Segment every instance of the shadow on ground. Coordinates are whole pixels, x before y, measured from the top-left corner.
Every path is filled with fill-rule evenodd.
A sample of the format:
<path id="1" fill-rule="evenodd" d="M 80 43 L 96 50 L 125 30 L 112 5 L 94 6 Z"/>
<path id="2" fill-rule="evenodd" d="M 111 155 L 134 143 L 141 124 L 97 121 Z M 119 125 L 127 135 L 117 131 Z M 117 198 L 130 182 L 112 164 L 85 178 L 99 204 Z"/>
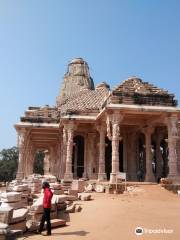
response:
<path id="1" fill-rule="evenodd" d="M 66 232 L 60 233 L 52 233 L 52 237 L 54 235 L 72 235 L 85 236 L 90 233 L 86 231 L 81 230 L 83 231 Z"/>

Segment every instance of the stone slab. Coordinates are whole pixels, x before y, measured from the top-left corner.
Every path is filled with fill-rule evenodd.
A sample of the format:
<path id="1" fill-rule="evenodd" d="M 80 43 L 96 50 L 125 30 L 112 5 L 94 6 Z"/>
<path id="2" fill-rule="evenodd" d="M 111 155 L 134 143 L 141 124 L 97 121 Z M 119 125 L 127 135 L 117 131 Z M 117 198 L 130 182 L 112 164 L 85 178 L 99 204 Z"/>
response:
<path id="1" fill-rule="evenodd" d="M 68 195 L 72 195 L 78 197 L 78 190 L 74 190 L 70 189 L 68 191 Z"/>
<path id="2" fill-rule="evenodd" d="M 21 208 L 13 211 L 13 215 L 10 223 L 14 223 L 22 221 L 26 219 L 28 213 L 28 209 L 24 208 Z"/>
<path id="3" fill-rule="evenodd" d="M 78 198 L 83 201 L 87 201 L 91 200 L 91 194 L 85 193 L 78 193 Z"/>
<path id="4" fill-rule="evenodd" d="M 5 208 L 1 207 L 0 208 L 0 222 L 4 223 L 9 224 L 12 218 L 13 214 L 13 208 L 9 207 L 3 207 Z"/>
<path id="5" fill-rule="evenodd" d="M 10 229 L 13 230 L 22 230 L 24 233 L 26 230 L 26 221 L 24 220 L 16 223 L 10 224 L 9 225 Z"/>
<path id="6" fill-rule="evenodd" d="M 10 208 L 17 209 L 22 207 L 22 202 L 20 201 L 18 202 L 2 202 L 1 207 L 4 208 L 9 207 Z"/>
<path id="7" fill-rule="evenodd" d="M 21 201 L 21 199 L 22 193 L 16 192 L 2 192 L 1 197 L 1 201 L 4 202 L 16 202 Z"/>
<path id="8" fill-rule="evenodd" d="M 63 219 L 52 219 L 51 222 L 51 227 L 54 228 L 61 227 L 66 225 L 66 221 Z M 46 228 L 46 225 L 45 226 Z"/>
<path id="9" fill-rule="evenodd" d="M 79 192 L 83 192 L 85 190 L 86 182 L 83 180 L 73 180 L 72 183 L 71 189 L 73 190 L 77 190 Z"/>
<path id="10" fill-rule="evenodd" d="M 105 192 L 105 187 L 104 186 L 100 184 L 96 184 L 95 189 L 96 192 L 101 193 Z"/>

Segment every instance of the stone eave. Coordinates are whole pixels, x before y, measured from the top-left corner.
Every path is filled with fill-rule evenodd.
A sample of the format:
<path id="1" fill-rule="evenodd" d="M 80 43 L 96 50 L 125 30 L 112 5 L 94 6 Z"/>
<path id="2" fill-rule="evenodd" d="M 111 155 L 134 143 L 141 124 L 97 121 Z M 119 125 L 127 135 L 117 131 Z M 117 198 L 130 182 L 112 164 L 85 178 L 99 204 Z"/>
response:
<path id="1" fill-rule="evenodd" d="M 106 109 L 116 110 L 120 110 L 134 111 L 144 113 L 142 112 L 157 113 L 161 112 L 172 113 L 179 113 L 180 115 L 180 108 L 175 107 L 163 106 L 155 106 L 139 105 L 117 104 L 108 104 L 106 107 Z"/>
<path id="2" fill-rule="evenodd" d="M 79 115 L 75 115 L 71 114 L 73 115 L 69 115 L 63 116 L 62 115 L 61 120 L 75 120 L 82 121 L 80 120 L 91 121 L 95 121 L 97 116 L 93 116 Z"/>
<path id="3" fill-rule="evenodd" d="M 24 122 L 20 122 L 14 125 L 14 126 L 16 130 L 23 128 L 34 128 L 32 127 L 39 128 L 52 128 L 50 129 L 54 128 L 58 128 L 57 129 L 59 128 L 59 124 L 53 123 L 34 123 Z"/>

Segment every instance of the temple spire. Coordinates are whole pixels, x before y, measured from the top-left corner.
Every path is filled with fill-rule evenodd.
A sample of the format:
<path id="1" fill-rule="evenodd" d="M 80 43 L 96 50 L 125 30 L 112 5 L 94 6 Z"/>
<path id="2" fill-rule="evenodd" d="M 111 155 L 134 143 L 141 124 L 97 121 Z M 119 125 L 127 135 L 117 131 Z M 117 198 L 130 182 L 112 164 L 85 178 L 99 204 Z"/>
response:
<path id="1" fill-rule="evenodd" d="M 94 89 L 94 84 L 93 80 L 90 75 L 89 70 L 88 63 L 81 58 L 75 58 L 68 64 L 68 68 L 66 74 L 64 75 L 63 82 L 61 87 L 60 94 L 57 98 L 57 106 L 61 105 L 67 98 L 74 95 L 80 91 L 86 89 Z"/>

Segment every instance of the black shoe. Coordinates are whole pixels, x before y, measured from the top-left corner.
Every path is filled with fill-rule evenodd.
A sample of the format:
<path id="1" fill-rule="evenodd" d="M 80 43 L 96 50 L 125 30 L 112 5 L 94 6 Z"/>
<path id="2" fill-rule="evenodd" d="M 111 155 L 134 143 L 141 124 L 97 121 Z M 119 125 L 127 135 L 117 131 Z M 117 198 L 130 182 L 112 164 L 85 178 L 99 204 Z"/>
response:
<path id="1" fill-rule="evenodd" d="M 38 230 L 36 230 L 35 233 L 37 234 L 41 234 L 42 232 Z"/>

